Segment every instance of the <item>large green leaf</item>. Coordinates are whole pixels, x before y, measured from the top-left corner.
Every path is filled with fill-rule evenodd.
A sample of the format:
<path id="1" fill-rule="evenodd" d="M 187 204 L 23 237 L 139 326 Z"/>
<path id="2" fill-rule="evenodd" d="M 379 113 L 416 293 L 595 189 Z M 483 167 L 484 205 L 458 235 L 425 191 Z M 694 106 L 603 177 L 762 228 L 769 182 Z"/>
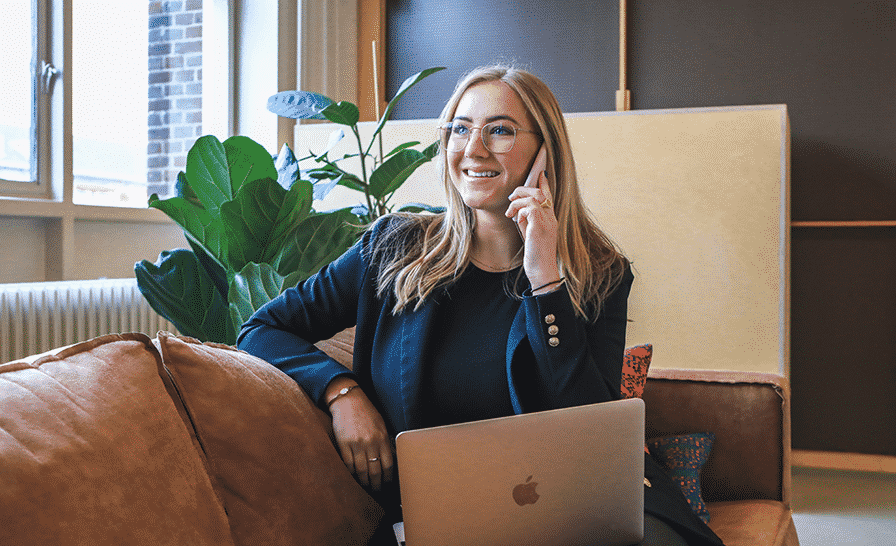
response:
<path id="1" fill-rule="evenodd" d="M 314 214 L 303 221 L 287 241 L 277 259 L 277 271 L 282 275 L 297 274 L 297 280 L 302 280 L 317 272 L 320 268 L 329 263 L 346 251 L 356 240 L 361 229 L 356 226 L 361 221 L 347 208 L 330 212 Z"/>
<path id="2" fill-rule="evenodd" d="M 411 149 L 407 149 L 399 151 L 374 170 L 370 179 L 370 194 L 379 199 L 383 199 L 398 189 L 419 166 L 431 160 L 431 146 L 423 152 Z"/>
<path id="3" fill-rule="evenodd" d="M 408 78 L 404 81 L 395 95 L 388 104 L 374 132 L 369 145 L 365 153 L 369 153 L 373 145 L 375 138 L 382 130 L 397 102 L 409 89 L 425 78 L 432 74 L 445 69 L 445 67 L 434 67 L 422 71 Z"/>
<path id="4" fill-rule="evenodd" d="M 297 180 L 290 188 L 281 204 L 263 256 L 263 262 L 273 263 L 292 234 L 309 215 L 311 210 L 314 189 L 311 183 L 305 180 Z"/>
<path id="5" fill-rule="evenodd" d="M 323 95 L 311 92 L 298 91 L 286 91 L 275 94 L 268 99 L 267 108 L 271 112 L 283 117 L 294 119 L 315 119 L 322 120 L 326 119 L 321 112 L 335 101 Z"/>
<path id="6" fill-rule="evenodd" d="M 358 107 L 353 103 L 345 101 L 342 101 L 328 106 L 320 113 L 328 120 L 341 125 L 352 126 L 358 123 L 360 115 Z"/>
<path id="7" fill-rule="evenodd" d="M 155 311 L 172 322 L 180 333 L 206 341 L 211 341 L 229 344 L 235 343 L 236 337 L 235 329 L 231 325 L 230 316 L 227 303 L 203 269 L 193 252 L 185 249 L 179 249 L 172 251 L 163 251 L 155 264 L 143 260 L 135 265 L 135 272 L 139 289 Z"/>
<path id="8" fill-rule="evenodd" d="M 218 218 L 214 217 L 206 210 L 194 202 L 182 197 L 177 197 L 161 200 L 154 194 L 149 198 L 149 207 L 161 210 L 179 225 L 195 240 L 197 244 L 201 245 L 208 255 L 213 258 L 222 266 L 226 263 L 226 245 L 224 237 L 224 227 Z"/>
<path id="9" fill-rule="evenodd" d="M 271 265 L 265 263 L 261 264 L 249 263 L 231 281 L 229 293 L 229 311 L 232 323 L 241 325 L 246 322 L 255 311 L 281 293 L 284 289 L 295 285 L 298 281 L 295 274 L 285 277 L 278 274 Z"/>
<path id="10" fill-rule="evenodd" d="M 264 256 L 287 193 L 274 179 L 266 178 L 252 181 L 242 187 L 233 200 L 222 205 L 220 211 L 228 243 L 228 266 L 233 272 L 240 271 L 247 263 L 264 261 Z"/>
<path id="11" fill-rule="evenodd" d="M 232 191 L 232 195 L 236 195 L 241 187 L 254 181 L 262 179 L 269 179 L 278 180 L 278 173 L 272 156 L 265 148 L 250 138 L 243 136 L 234 136 L 225 140 L 223 144 L 229 169 Z"/>
<path id="12" fill-rule="evenodd" d="M 206 209 L 214 215 L 223 203 L 232 199 L 234 195 L 229 172 L 227 157 L 224 146 L 218 139 L 211 135 L 199 137 L 188 153 L 186 168 L 186 176 L 189 186 Z"/>

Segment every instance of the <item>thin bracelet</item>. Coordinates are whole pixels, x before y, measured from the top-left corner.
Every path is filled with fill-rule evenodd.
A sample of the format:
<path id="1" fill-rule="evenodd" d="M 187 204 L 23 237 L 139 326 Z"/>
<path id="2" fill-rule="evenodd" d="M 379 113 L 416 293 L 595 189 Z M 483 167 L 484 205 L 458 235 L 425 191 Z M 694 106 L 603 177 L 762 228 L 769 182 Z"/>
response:
<path id="1" fill-rule="evenodd" d="M 337 393 L 327 404 L 327 409 L 329 410 L 333 403 L 346 395 L 354 389 L 359 387 L 358 383 L 350 386 L 340 389 Z"/>
<path id="2" fill-rule="evenodd" d="M 555 281 L 550 282 L 541 286 L 537 288 L 532 289 L 533 296 L 535 292 L 542 289 L 555 284 L 562 283 L 565 279 L 565 277 L 561 277 L 561 278 Z"/>

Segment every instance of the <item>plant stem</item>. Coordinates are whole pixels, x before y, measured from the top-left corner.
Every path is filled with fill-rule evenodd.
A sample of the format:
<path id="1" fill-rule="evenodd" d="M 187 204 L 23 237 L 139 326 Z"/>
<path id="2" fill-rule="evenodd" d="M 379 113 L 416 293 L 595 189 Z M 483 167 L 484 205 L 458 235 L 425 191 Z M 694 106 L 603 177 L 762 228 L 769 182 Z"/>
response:
<path id="1" fill-rule="evenodd" d="M 362 178 L 364 190 L 368 211 L 369 221 L 373 219 L 370 216 L 374 214 L 373 202 L 371 201 L 365 159 L 365 155 L 358 128 L 356 123 L 351 128 L 356 138 L 358 144 L 359 154 L 361 164 Z"/>

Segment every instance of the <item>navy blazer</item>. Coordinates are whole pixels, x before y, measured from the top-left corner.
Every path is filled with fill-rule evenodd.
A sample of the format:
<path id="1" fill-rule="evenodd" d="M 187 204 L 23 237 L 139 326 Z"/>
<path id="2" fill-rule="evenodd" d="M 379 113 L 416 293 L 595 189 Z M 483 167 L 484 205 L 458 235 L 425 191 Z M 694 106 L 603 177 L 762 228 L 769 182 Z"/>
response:
<path id="1" fill-rule="evenodd" d="M 429 339 L 438 333 L 431 331 L 442 290 L 426 300 L 419 309 L 393 314 L 394 296 L 378 297 L 376 291 L 377 270 L 370 258 L 371 245 L 382 233 L 389 221 L 379 221 L 348 252 L 296 287 L 287 290 L 257 311 L 243 327 L 238 338 L 238 346 L 276 366 L 298 382 L 319 406 L 324 407 L 323 395 L 329 382 L 340 375 L 352 375 L 382 413 L 392 434 L 419 427 L 422 372 Z M 587 321 L 577 317 L 566 287 L 544 295 L 523 297 L 506 342 L 506 367 L 512 406 L 517 413 L 594 403 L 620 398 L 620 386 L 627 317 L 627 300 L 634 277 L 628 269 L 622 283 L 608 298 L 597 321 Z M 352 372 L 312 345 L 352 326 L 356 326 Z"/>

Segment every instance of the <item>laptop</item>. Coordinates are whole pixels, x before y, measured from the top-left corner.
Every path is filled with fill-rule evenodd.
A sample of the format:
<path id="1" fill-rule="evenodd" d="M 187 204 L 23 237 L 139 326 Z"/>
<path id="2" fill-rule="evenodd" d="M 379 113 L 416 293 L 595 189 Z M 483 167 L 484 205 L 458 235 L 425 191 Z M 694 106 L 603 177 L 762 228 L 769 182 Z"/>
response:
<path id="1" fill-rule="evenodd" d="M 395 438 L 404 524 L 396 524 L 396 536 L 400 540 L 402 532 L 408 546 L 461 545 L 465 546 L 538 545 L 629 545 L 643 540 L 643 524 L 645 409 L 641 399 L 628 399 L 603 403 L 403 432 Z"/>

